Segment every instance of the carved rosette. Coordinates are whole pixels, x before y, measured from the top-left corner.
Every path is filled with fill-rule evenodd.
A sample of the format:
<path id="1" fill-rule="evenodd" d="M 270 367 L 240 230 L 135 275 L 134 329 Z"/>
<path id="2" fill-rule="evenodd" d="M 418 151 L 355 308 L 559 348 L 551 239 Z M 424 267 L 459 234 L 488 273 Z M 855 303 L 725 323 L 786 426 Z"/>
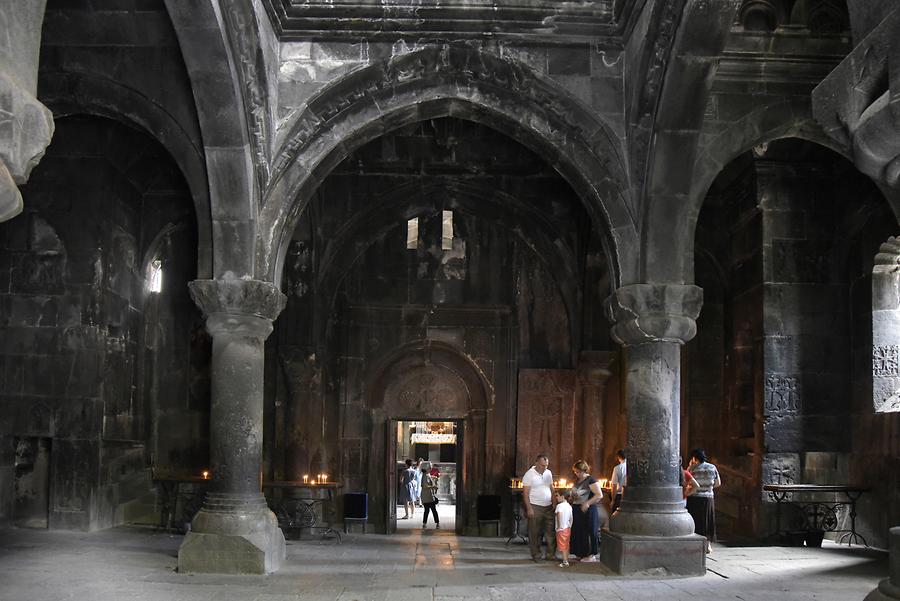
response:
<path id="1" fill-rule="evenodd" d="M 606 312 L 612 323 L 612 337 L 625 347 L 654 342 L 673 342 L 683 345 L 696 335 L 696 320 L 699 315 L 703 299 L 703 290 L 695 285 L 657 284 L 635 284 L 620 287 L 606 301 Z"/>

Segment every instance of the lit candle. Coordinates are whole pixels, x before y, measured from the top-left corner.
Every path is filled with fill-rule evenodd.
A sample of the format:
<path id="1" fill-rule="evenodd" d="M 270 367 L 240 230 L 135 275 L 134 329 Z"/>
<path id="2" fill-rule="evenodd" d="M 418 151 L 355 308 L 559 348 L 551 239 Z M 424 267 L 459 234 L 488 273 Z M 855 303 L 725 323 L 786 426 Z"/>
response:
<path id="1" fill-rule="evenodd" d="M 323 483 L 327 483 L 328 479 L 328 475 L 327 474 L 323 474 Z"/>
<path id="2" fill-rule="evenodd" d="M 309 480 L 309 476 L 305 474 L 304 476 L 303 474 L 303 483 L 306 484 L 307 484 Z"/>
<path id="3" fill-rule="evenodd" d="M 559 482 L 560 486 L 562 487 L 566 487 L 567 483 L 567 480 L 563 478 L 561 478 Z"/>
<path id="4" fill-rule="evenodd" d="M 205 470 L 202 473 L 202 474 L 203 479 L 208 479 L 209 475 L 209 471 Z"/>

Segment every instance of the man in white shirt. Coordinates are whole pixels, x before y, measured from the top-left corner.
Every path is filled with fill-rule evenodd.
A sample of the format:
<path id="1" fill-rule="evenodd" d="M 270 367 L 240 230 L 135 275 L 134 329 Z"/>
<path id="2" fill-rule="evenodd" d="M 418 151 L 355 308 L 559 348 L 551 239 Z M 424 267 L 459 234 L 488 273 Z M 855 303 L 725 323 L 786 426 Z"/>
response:
<path id="1" fill-rule="evenodd" d="M 529 543 L 532 560 L 538 562 L 541 558 L 540 548 L 541 536 L 543 535 L 547 545 L 546 559 L 554 560 L 556 551 L 555 528 L 555 519 L 552 496 L 553 492 L 553 481 L 552 474 L 548 468 L 549 464 L 549 458 L 545 453 L 539 453 L 536 458 L 535 463 L 525 474 L 522 479 L 523 489 L 523 504 L 528 521 Z"/>
<path id="2" fill-rule="evenodd" d="M 616 457 L 618 464 L 614 467 L 610 481 L 610 491 L 613 501 L 611 507 L 610 514 L 614 513 L 620 505 L 624 489 L 627 484 L 627 467 L 625 451 L 620 448 L 616 453 Z"/>

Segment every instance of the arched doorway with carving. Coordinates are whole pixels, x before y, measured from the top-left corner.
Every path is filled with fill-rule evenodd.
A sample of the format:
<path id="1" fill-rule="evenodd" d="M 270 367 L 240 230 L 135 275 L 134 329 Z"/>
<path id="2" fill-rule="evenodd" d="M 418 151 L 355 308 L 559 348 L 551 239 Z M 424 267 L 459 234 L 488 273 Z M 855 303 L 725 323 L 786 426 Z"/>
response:
<path id="1" fill-rule="evenodd" d="M 485 425 L 492 404 L 493 390 L 479 367 L 451 343 L 425 339 L 411 342 L 396 349 L 372 370 L 367 392 L 367 403 L 372 422 L 372 447 L 369 454 L 369 476 L 370 516 L 389 533 L 396 531 L 396 429 L 399 421 L 439 421 L 455 423 L 458 437 L 456 463 L 456 533 L 461 534 L 478 532 L 478 524 L 475 510 L 478 494 L 484 487 L 487 435 Z"/>

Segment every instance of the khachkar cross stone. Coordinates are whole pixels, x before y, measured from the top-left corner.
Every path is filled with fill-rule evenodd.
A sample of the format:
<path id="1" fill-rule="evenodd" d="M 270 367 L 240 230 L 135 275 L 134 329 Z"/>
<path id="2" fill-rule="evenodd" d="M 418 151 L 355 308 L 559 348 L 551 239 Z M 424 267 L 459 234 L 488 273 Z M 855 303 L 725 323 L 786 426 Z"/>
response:
<path id="1" fill-rule="evenodd" d="M 893 377 L 900 376 L 900 345 L 881 345 L 873 347 L 873 376 L 878 377 Z"/>
<path id="2" fill-rule="evenodd" d="M 765 409 L 767 414 L 772 414 L 795 413 L 800 411 L 801 406 L 800 383 L 796 377 L 772 374 L 767 377 L 765 384 Z"/>

